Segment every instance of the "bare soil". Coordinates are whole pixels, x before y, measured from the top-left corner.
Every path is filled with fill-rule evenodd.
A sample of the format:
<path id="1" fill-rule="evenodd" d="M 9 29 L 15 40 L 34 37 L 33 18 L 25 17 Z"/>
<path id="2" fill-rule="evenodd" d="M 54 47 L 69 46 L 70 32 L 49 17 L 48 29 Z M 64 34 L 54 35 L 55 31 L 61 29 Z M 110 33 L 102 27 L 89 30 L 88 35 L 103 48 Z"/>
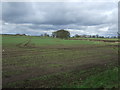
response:
<path id="1" fill-rule="evenodd" d="M 98 40 L 94 39 L 68 39 L 71 40 L 85 40 L 92 41 L 96 41 L 109 42 L 120 42 L 119 40 L 100 40 L 96 39 Z"/>
<path id="2" fill-rule="evenodd" d="M 37 47 L 33 49 L 29 49 L 11 50 L 9 48 L 8 52 L 6 49 L 3 53 L 3 72 L 11 70 L 17 70 L 15 71 L 23 70 L 23 72 L 17 75 L 14 75 L 14 74 L 9 77 L 3 77 L 3 85 L 7 85 L 9 83 L 24 80 L 35 77 L 57 73 L 72 71 L 83 70 L 87 70 L 93 67 L 99 67 L 101 68 L 111 63 L 117 63 L 118 57 L 118 53 L 113 49 L 109 49 L 114 47 L 109 46 L 94 46 L 82 45 L 80 46 L 68 46 L 70 47 L 62 46 L 57 46 L 51 47 L 53 46 L 45 47 Z M 54 60 L 54 59 L 50 61 L 46 61 L 46 59 L 44 60 L 44 64 L 40 64 L 40 66 L 24 67 L 23 67 L 19 65 L 18 66 L 13 63 L 14 64 L 11 64 L 4 62 L 5 59 L 10 58 L 16 59 L 17 62 L 17 58 L 21 58 L 23 56 L 35 56 L 43 54 L 43 55 L 48 53 L 49 55 L 49 51 L 53 51 L 50 53 L 54 53 L 59 50 L 71 52 L 80 51 L 87 51 L 89 53 L 94 52 L 94 53 L 89 55 L 81 56 L 77 58 L 72 58 L 74 59 L 69 58 L 69 60 L 63 60 L 59 59 L 61 56 Z M 63 66 L 56 67 L 52 67 L 48 66 L 51 64 L 60 64 Z M 38 62 L 39 63 L 40 63 L 39 59 Z M 24 59 L 23 62 L 25 62 Z M 97 53 L 99 54 L 96 54 Z"/>

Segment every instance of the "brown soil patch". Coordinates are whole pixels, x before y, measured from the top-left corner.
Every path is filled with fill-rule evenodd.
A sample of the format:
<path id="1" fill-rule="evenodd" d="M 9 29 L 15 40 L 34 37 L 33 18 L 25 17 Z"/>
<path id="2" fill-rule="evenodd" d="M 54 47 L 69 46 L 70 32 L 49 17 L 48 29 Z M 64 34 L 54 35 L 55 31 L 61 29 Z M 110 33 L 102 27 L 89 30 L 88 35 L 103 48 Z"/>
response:
<path id="1" fill-rule="evenodd" d="M 102 40 L 90 39 L 68 39 L 71 40 L 85 40 L 92 41 L 96 41 L 109 42 L 118 42 L 116 43 L 120 42 L 119 40 Z"/>

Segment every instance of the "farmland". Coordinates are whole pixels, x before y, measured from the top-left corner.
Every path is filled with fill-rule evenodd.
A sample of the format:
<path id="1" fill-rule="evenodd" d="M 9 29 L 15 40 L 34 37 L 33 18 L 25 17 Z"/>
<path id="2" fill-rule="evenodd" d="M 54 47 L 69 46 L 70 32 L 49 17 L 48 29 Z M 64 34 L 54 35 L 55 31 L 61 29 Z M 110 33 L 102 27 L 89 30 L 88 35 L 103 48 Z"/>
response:
<path id="1" fill-rule="evenodd" d="M 85 40 L 68 40 L 49 37 L 26 36 L 11 36 L 3 35 L 2 40 L 2 67 L 3 71 L 2 74 L 3 84 L 3 88 L 52 88 L 56 87 L 61 88 L 111 88 L 117 88 L 118 86 L 118 43 L 112 42 L 93 41 Z M 111 40 L 117 40 L 115 39 L 108 39 Z"/>

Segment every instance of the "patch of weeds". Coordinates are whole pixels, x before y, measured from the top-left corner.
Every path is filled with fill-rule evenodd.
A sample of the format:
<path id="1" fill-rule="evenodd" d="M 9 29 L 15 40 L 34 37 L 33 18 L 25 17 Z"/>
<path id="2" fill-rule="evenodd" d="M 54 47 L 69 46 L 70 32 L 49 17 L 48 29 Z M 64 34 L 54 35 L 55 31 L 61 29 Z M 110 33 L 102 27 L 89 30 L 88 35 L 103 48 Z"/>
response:
<path id="1" fill-rule="evenodd" d="M 118 77 L 118 67 L 113 67 L 111 68 L 110 68 L 102 72 L 100 72 L 96 74 L 92 75 L 88 77 L 80 83 L 80 82 L 75 83 L 77 84 L 68 85 L 68 84 L 61 86 L 65 88 L 65 87 L 78 88 L 118 88 L 118 82 L 119 84 Z"/>

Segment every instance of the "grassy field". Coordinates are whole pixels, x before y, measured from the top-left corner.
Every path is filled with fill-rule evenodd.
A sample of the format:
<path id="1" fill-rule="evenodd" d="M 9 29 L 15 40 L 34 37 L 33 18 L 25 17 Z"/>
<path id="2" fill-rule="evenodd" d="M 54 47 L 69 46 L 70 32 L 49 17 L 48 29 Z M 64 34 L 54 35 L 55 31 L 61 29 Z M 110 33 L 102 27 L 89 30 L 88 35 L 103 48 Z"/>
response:
<path id="1" fill-rule="evenodd" d="M 3 83 L 3 88 L 52 88 L 56 87 L 61 88 L 116 88 L 119 86 L 118 83 L 118 47 L 118 43 L 114 43 L 97 41 L 79 40 L 65 40 L 61 39 L 44 37 L 26 36 L 3 36 L 2 39 L 2 48 L 3 50 L 2 55 L 3 73 L 2 71 Z"/>

